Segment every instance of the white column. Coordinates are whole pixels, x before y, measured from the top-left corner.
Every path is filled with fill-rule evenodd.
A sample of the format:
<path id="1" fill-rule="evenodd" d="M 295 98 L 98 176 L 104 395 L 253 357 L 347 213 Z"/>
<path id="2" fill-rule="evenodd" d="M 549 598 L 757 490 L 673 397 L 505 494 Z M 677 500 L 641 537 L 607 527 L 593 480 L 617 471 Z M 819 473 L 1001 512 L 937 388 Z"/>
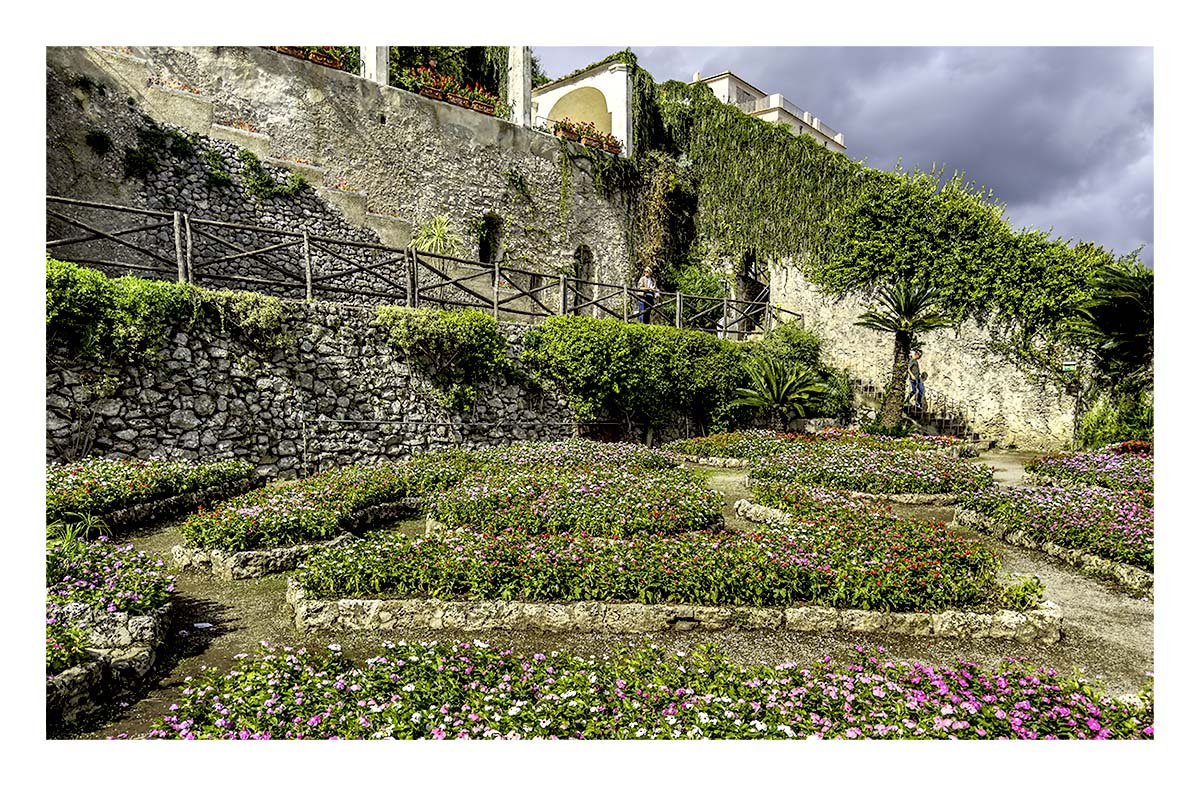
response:
<path id="1" fill-rule="evenodd" d="M 608 73 L 615 78 L 615 87 L 610 91 L 605 91 L 611 115 L 612 134 L 622 142 L 622 157 L 628 157 L 633 153 L 631 149 L 633 134 L 632 99 L 632 71 L 629 65 L 622 63 L 613 63 L 608 66 Z"/>
<path id="2" fill-rule="evenodd" d="M 532 73 L 532 57 L 531 48 L 526 46 L 510 46 L 509 51 L 509 58 L 507 79 L 508 99 L 512 105 L 510 121 L 520 126 L 527 127 L 532 125 L 531 81 Z"/>
<path id="3" fill-rule="evenodd" d="M 359 47 L 360 55 L 360 75 L 367 79 L 384 85 L 388 84 L 388 61 L 390 47 Z"/>

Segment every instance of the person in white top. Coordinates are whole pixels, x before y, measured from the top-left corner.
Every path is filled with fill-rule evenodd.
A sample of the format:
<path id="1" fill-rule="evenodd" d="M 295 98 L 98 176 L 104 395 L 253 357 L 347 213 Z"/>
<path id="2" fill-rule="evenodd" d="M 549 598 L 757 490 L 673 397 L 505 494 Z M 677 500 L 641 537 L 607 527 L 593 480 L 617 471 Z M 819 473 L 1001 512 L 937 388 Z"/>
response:
<path id="1" fill-rule="evenodd" d="M 636 285 L 638 302 L 637 303 L 637 319 L 639 323 L 650 324 L 652 309 L 659 292 L 658 286 L 650 267 L 646 267 Z"/>

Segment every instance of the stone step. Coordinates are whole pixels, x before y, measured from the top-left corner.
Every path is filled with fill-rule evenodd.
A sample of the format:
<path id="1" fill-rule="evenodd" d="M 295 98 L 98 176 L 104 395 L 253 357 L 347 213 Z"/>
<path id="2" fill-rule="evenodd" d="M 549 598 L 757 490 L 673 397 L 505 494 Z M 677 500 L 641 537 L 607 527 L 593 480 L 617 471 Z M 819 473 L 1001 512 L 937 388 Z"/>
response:
<path id="1" fill-rule="evenodd" d="M 397 248 L 405 248 L 411 243 L 413 227 L 411 223 L 397 217 L 384 214 L 369 213 L 365 215 L 365 226 L 373 231 L 379 236 L 382 245 Z"/>
<path id="2" fill-rule="evenodd" d="M 149 86 L 143 94 L 142 106 L 148 114 L 158 122 L 169 123 L 199 134 L 210 135 L 214 106 L 211 98 L 184 91 L 158 86 Z"/>
<path id="3" fill-rule="evenodd" d="M 250 151 L 260 158 L 265 160 L 269 157 L 271 139 L 269 135 L 258 132 L 254 132 L 230 126 L 210 122 L 209 127 L 203 132 L 212 138 L 232 143 Z"/>
<path id="4" fill-rule="evenodd" d="M 314 188 L 318 188 L 322 186 L 325 180 L 325 169 L 316 165 L 280 158 L 261 156 L 263 162 L 270 165 L 288 170 L 300 175 L 308 185 Z"/>

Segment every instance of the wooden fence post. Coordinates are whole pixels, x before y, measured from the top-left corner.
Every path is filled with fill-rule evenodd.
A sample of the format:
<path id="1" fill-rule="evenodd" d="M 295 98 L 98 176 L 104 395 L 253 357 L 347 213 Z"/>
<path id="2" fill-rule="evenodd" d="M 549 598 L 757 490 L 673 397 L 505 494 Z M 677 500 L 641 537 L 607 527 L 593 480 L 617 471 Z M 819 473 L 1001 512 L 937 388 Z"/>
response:
<path id="1" fill-rule="evenodd" d="M 493 262 L 493 318 L 499 321 L 498 308 L 499 303 L 500 273 L 500 265 L 498 259 Z"/>
<path id="2" fill-rule="evenodd" d="M 680 292 L 675 292 L 675 324 L 676 328 L 681 329 L 683 326 L 683 294 Z"/>
<path id="3" fill-rule="evenodd" d="M 567 308 L 568 298 L 566 284 L 567 279 L 564 273 L 559 275 L 560 292 L 559 315 L 565 315 L 567 312 Z"/>
<path id="4" fill-rule="evenodd" d="M 183 244 L 182 229 L 183 221 L 181 211 L 173 211 L 173 224 L 175 248 L 177 265 L 177 277 L 180 284 L 186 282 L 186 271 L 183 250 Z"/>
<path id="5" fill-rule="evenodd" d="M 416 251 L 410 247 L 406 250 L 409 266 L 410 278 L 409 289 L 410 295 L 409 302 L 409 306 L 415 308 L 419 306 L 419 264 Z"/>
<path id="6" fill-rule="evenodd" d="M 622 289 L 623 294 L 622 299 L 623 322 L 628 323 L 629 321 L 629 289 L 627 285 L 623 285 Z"/>
<path id="7" fill-rule="evenodd" d="M 303 230 L 303 248 L 305 275 L 306 300 L 312 300 L 312 269 L 311 256 L 308 230 Z"/>
<path id="8" fill-rule="evenodd" d="M 190 219 L 186 213 L 183 217 L 185 240 L 185 251 L 186 281 L 190 284 L 194 284 L 193 275 L 193 268 L 192 264 L 193 248 L 192 234 L 190 228 Z"/>

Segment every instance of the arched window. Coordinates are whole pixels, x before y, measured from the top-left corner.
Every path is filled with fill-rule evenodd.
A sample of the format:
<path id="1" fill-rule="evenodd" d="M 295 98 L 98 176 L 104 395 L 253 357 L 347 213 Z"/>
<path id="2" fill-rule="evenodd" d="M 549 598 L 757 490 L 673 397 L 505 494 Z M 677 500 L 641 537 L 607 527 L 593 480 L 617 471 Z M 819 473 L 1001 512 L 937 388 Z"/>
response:
<path id="1" fill-rule="evenodd" d="M 493 263 L 501 259 L 503 250 L 502 245 L 504 224 L 503 219 L 493 212 L 488 212 L 481 217 L 479 235 L 479 261 L 485 263 Z"/>

